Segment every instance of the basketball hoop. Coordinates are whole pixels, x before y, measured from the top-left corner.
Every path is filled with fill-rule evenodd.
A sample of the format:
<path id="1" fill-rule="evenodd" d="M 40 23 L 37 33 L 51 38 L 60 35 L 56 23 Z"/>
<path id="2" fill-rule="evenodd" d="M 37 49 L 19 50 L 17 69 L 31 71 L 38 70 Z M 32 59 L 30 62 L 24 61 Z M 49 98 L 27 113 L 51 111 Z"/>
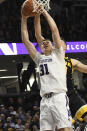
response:
<path id="1" fill-rule="evenodd" d="M 31 16 L 31 17 L 36 15 L 37 13 L 41 13 L 42 8 L 43 9 L 46 9 L 48 12 L 50 8 L 49 2 L 50 4 L 50 0 L 25 0 L 25 1 L 22 5 L 21 11 L 24 16 Z M 41 8 L 40 9 L 40 7 L 41 7 Z"/>
<path id="2" fill-rule="evenodd" d="M 37 7 L 39 6 L 37 5 L 39 5 L 44 9 L 48 11 L 50 10 L 50 0 L 33 0 L 33 9 L 34 7 L 33 12 L 35 12 L 40 13 L 41 9 Z M 38 10 L 37 11 L 37 9 L 38 9 Z"/>

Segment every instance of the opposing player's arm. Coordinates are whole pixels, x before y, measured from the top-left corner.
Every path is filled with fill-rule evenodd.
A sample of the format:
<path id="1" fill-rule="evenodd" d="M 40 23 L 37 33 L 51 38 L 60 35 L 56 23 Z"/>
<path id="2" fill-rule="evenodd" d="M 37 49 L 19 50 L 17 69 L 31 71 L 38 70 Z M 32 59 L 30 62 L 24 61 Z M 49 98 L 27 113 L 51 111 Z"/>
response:
<path id="1" fill-rule="evenodd" d="M 60 36 L 59 31 L 55 22 L 48 12 L 44 9 L 42 13 L 48 22 L 49 25 L 52 33 L 53 42 L 54 42 L 56 48 L 60 48 L 61 46 L 61 40 Z"/>
<path id="2" fill-rule="evenodd" d="M 73 65 L 73 69 L 76 70 L 77 70 L 83 73 L 87 73 L 87 65 L 84 64 L 78 60 L 74 59 L 72 59 Z"/>
<path id="3" fill-rule="evenodd" d="M 26 47 L 29 53 L 29 54 L 33 60 L 35 57 L 37 52 L 34 46 L 30 40 L 29 41 L 29 36 L 27 28 L 27 18 L 26 17 L 22 15 L 21 24 L 21 32 L 22 40 Z"/>
<path id="4" fill-rule="evenodd" d="M 40 15 L 39 14 L 35 16 L 34 23 L 35 32 L 35 36 L 39 45 L 41 44 L 41 43 L 44 39 L 44 37 L 42 35 L 41 28 L 40 19 Z"/>

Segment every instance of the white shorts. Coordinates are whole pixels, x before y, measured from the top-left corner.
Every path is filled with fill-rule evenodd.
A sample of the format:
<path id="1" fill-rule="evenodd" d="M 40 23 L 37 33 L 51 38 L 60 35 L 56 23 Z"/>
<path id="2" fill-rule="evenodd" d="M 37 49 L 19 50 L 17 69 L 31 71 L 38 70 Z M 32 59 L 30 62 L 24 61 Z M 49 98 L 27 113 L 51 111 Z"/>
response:
<path id="1" fill-rule="evenodd" d="M 48 130 L 52 130 L 56 127 L 54 126 L 57 126 L 57 129 L 69 127 L 69 128 L 72 127 L 72 120 L 71 113 L 69 107 L 69 101 L 67 96 L 66 93 L 61 93 L 59 94 L 55 94 L 51 97 L 49 98 L 43 97 L 41 101 L 40 108 L 40 131 Z"/>

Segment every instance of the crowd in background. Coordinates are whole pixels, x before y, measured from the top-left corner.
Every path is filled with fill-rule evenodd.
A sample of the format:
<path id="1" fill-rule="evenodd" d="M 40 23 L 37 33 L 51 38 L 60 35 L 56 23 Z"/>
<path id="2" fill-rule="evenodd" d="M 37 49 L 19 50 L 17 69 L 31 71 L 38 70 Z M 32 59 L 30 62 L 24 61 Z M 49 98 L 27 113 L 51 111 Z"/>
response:
<path id="1" fill-rule="evenodd" d="M 87 15 L 87 8 L 86 4 L 81 4 L 78 2 L 79 4 L 75 3 L 75 0 L 74 3 L 71 1 L 61 2 L 64 0 L 61 0 L 58 4 L 51 2 L 50 4 L 51 8 L 50 13 L 56 22 L 58 26 L 61 36 L 67 41 L 82 41 L 86 40 L 87 33 L 86 28 L 87 30 L 87 21 L 86 23 Z M 0 42 L 21 42 L 21 28 L 20 30 L 21 24 L 21 6 L 24 1 L 25 0 L 17 1 L 13 0 L 10 0 L 6 1 L 1 4 L 0 5 Z M 31 41 L 35 41 L 34 26 L 33 20 L 34 18 L 33 16 L 31 19 L 30 17 L 29 24 L 30 25 L 29 32 Z M 43 16 L 41 19 L 42 23 L 43 34 L 44 34 L 50 38 L 51 38 L 51 36 L 50 31 L 48 26 L 44 20 Z M 45 28 L 43 28 L 44 26 L 45 24 Z"/>
<path id="2" fill-rule="evenodd" d="M 24 97 L 10 97 L 6 98 L 8 99 L 8 104 L 6 100 L 4 101 L 2 98 L 2 102 L 0 102 L 1 103 L 3 104 L 0 104 L 0 131 L 39 131 L 39 100 L 32 99 L 32 102 L 29 101 L 28 103 L 28 100 L 26 104 Z"/>

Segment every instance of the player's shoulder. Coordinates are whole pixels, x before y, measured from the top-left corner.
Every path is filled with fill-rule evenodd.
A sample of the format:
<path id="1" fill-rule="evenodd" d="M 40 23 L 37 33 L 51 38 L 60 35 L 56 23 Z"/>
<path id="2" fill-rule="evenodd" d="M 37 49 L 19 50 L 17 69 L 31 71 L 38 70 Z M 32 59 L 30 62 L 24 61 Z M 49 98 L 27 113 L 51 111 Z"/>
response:
<path id="1" fill-rule="evenodd" d="M 72 58 L 71 58 L 67 56 L 65 57 L 65 61 L 69 61 L 68 62 L 72 61 Z"/>

